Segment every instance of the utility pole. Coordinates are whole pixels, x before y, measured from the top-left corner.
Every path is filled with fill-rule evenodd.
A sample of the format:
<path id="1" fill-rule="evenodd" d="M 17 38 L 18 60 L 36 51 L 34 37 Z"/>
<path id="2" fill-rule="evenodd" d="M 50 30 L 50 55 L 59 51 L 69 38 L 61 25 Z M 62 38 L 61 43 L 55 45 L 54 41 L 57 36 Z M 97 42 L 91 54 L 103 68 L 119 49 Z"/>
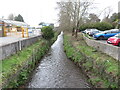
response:
<path id="1" fill-rule="evenodd" d="M 24 39 L 24 28 L 22 26 L 22 36 Z"/>
<path id="2" fill-rule="evenodd" d="M 3 30 L 5 30 L 4 25 L 4 21 L 2 21 L 2 37 L 6 36 L 5 35 L 5 31 Z"/>

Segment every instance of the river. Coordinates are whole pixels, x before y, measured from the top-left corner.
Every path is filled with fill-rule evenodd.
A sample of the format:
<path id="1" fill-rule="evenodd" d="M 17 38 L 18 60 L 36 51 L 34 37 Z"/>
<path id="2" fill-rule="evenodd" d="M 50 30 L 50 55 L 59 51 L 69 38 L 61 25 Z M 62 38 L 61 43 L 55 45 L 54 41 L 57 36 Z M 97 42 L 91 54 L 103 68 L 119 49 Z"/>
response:
<path id="1" fill-rule="evenodd" d="M 46 56 L 42 59 L 40 63 L 36 69 L 33 73 L 32 78 L 28 84 L 27 88 L 90 88 L 90 85 L 87 83 L 86 78 L 82 72 L 79 67 L 78 67 L 70 60 L 69 60 L 65 54 L 63 46 L 63 32 L 61 32 L 61 33 L 58 37 L 54 44 L 51 47 L 51 49 Z"/>

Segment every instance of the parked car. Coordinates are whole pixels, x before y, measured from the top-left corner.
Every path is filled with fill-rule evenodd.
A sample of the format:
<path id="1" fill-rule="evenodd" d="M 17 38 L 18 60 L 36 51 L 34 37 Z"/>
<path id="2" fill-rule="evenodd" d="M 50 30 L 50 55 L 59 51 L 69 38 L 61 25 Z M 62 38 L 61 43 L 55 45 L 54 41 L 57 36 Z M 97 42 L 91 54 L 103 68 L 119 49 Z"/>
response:
<path id="1" fill-rule="evenodd" d="M 90 29 L 85 29 L 87 30 L 83 31 L 86 35 L 87 34 L 92 30 Z"/>
<path id="2" fill-rule="evenodd" d="M 80 31 L 83 33 L 85 33 L 85 31 Z"/>
<path id="3" fill-rule="evenodd" d="M 96 39 L 103 40 L 105 39 L 109 39 L 107 38 L 114 36 L 119 33 L 120 33 L 120 30 L 118 29 L 110 29 L 112 30 L 103 31 L 105 32 L 98 33 L 92 36 Z"/>
<path id="4" fill-rule="evenodd" d="M 92 30 L 87 33 L 91 36 L 93 36 L 95 34 L 102 32 L 102 31 L 97 30 L 99 29 L 90 29 Z"/>
<path id="5" fill-rule="evenodd" d="M 115 35 L 115 36 L 108 38 L 107 43 L 114 45 L 116 45 L 120 47 L 120 33 L 118 34 Z"/>

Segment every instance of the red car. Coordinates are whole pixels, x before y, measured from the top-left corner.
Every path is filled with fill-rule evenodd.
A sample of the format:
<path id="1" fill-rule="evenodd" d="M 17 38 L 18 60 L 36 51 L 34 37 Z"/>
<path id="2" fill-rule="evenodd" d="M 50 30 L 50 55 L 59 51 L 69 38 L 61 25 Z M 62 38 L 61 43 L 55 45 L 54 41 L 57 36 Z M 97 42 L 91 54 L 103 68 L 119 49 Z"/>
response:
<path id="1" fill-rule="evenodd" d="M 120 33 L 112 37 L 108 38 L 107 43 L 118 46 L 120 47 Z"/>

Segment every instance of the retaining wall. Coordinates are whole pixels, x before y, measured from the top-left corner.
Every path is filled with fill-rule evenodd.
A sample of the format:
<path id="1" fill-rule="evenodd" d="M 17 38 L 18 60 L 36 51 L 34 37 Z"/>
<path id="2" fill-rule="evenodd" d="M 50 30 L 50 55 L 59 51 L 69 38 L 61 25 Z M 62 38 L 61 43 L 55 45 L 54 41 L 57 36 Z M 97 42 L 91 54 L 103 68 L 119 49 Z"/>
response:
<path id="1" fill-rule="evenodd" d="M 37 36 L 28 38 L 18 41 L 14 42 L 4 45 L 0 46 L 0 53 L 2 53 L 0 56 L 0 60 L 2 60 L 12 55 L 17 53 L 17 52 L 30 45 L 34 43 L 40 39 L 42 37 L 40 36 Z"/>
<path id="2" fill-rule="evenodd" d="M 110 56 L 117 60 L 120 60 L 120 47 L 115 46 L 105 43 L 95 40 L 92 40 L 88 38 L 83 34 L 84 40 L 86 41 L 87 45 L 95 48 L 98 50 L 103 52 L 104 53 L 105 53 Z"/>

